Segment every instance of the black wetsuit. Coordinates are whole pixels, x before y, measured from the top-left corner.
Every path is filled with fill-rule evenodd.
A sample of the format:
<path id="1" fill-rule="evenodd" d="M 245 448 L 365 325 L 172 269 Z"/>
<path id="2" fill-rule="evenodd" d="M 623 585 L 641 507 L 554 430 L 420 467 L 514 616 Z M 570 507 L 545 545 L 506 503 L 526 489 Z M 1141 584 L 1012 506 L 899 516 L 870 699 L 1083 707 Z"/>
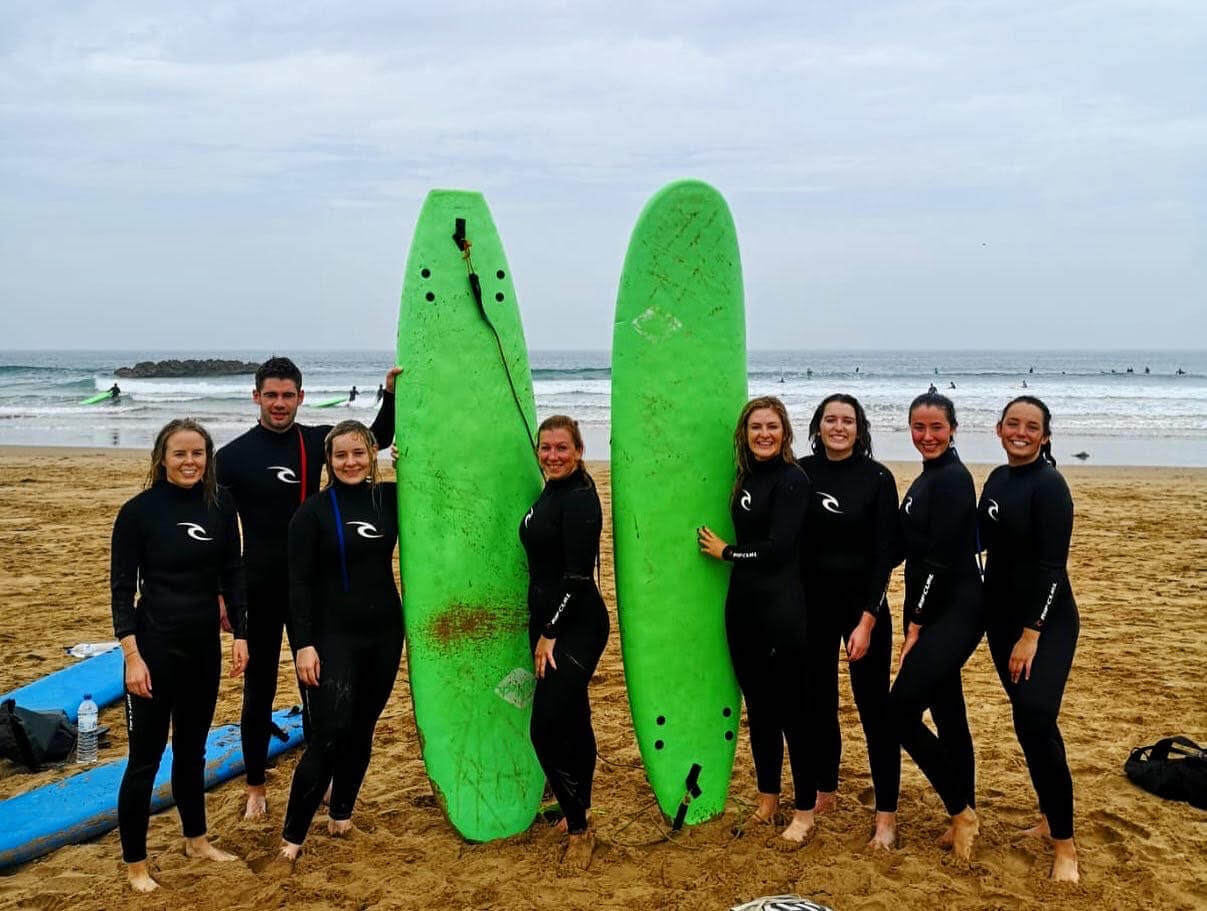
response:
<path id="1" fill-rule="evenodd" d="M 999 466 L 991 473 L 983 489 L 979 509 L 982 545 L 987 551 L 985 594 L 988 642 L 1001 682 L 1011 700 L 1015 730 L 1024 753 L 1040 805 L 1054 839 L 1073 837 L 1073 787 L 1057 718 L 1079 635 L 1079 616 L 1067 575 L 1067 560 L 1073 521 L 1073 502 L 1061 473 L 1041 459 L 1020 467 Z M 1029 678 L 1023 675 L 1013 684 L 1009 674 L 1009 657 L 1024 628 L 1038 630 L 1040 635 Z"/>
<path id="2" fill-rule="evenodd" d="M 726 631 L 734 669 L 746 703 L 751 746 L 760 794 L 780 793 L 784 743 L 787 739 L 797 810 L 814 808 L 817 776 L 809 738 L 805 697 L 807 657 L 805 603 L 800 567 L 801 532 L 810 494 L 809 480 L 798 465 L 777 459 L 754 463 L 752 473 L 744 480 L 731 506 L 737 542 L 725 548 L 724 558 L 734 564 L 725 605 Z"/>
<path id="3" fill-rule="evenodd" d="M 983 633 L 982 589 L 976 562 L 976 498 L 972 478 L 953 448 L 923 464 L 923 469 L 904 497 L 900 511 L 905 559 L 905 629 L 912 623 L 921 625 L 920 638 L 905 659 L 891 689 L 891 710 L 900 742 L 939 793 L 950 816 L 975 805 L 975 756 L 962 688 L 961 669 L 976 647 Z M 921 719 L 926 708 L 930 709 L 939 736 L 929 730 Z"/>
<path id="4" fill-rule="evenodd" d="M 607 642 L 610 620 L 594 578 L 603 518 L 595 485 L 581 468 L 567 478 L 549 481 L 520 524 L 519 535 L 527 555 L 529 570 L 529 636 L 532 649 L 542 635 L 555 640 L 553 658 L 556 668 L 546 667 L 544 677 L 537 680 L 530 729 L 534 750 L 564 814 L 570 834 L 586 830 L 596 758 L 596 747 L 587 688 Z"/>
<path id="5" fill-rule="evenodd" d="M 848 664 L 852 689 L 865 735 L 878 812 L 896 812 L 900 778 L 900 748 L 888 710 L 893 625 L 885 596 L 890 574 L 898 558 L 897 489 L 892 475 L 882 464 L 858 454 L 833 462 L 823 453 L 800 460 L 812 484 L 802 544 L 810 676 L 809 688 L 816 743 L 819 791 L 837 790 L 842 739 L 838 718 L 838 653 L 840 640 L 845 642 L 866 613 L 875 618 L 867 654 Z"/>
<path id="6" fill-rule="evenodd" d="M 287 561 L 288 524 L 301 502 L 318 493 L 324 460 L 323 444 L 331 425 L 305 426 L 296 423 L 281 434 L 258 424 L 219 450 L 216 464 L 219 482 L 231 490 L 242 524 L 249 610 L 248 627 L 249 661 L 245 672 L 241 735 L 248 785 L 263 786 L 273 704 L 276 692 L 282 635 L 289 616 L 289 587 Z M 388 392 L 371 428 L 381 449 L 389 446 L 394 436 L 394 395 Z"/>
<path id="7" fill-rule="evenodd" d="M 370 759 L 374 728 L 392 690 L 399 666 L 403 644 L 401 603 L 393 572 L 393 554 L 397 538 L 396 486 L 391 482 L 350 486 L 338 482 L 303 504 L 291 522 L 289 532 L 290 636 L 295 651 L 314 646 L 320 661 L 318 687 L 302 687 L 304 707 L 310 726 L 310 740 L 294 774 L 283 833 L 287 842 L 302 844 L 329 782 L 331 786 L 330 819 L 349 820 Z"/>
<path id="8" fill-rule="evenodd" d="M 217 506 L 207 502 L 202 482 L 186 489 L 161 480 L 123 505 L 114 523 L 111 556 L 111 602 L 115 634 L 120 639 L 133 634 L 151 678 L 151 698 L 126 693 L 125 700 L 130 754 L 118 795 L 118 816 L 124 860 L 129 864 L 146 860 L 146 838 L 153 784 L 166 745 L 171 722 L 173 749 L 171 783 L 185 838 L 206 834 L 204 795 L 205 745 L 217 700 L 221 661 L 218 590 L 225 592 L 229 616 L 239 638 L 245 637 L 245 599 L 236 511 L 230 497 L 220 489 Z"/>

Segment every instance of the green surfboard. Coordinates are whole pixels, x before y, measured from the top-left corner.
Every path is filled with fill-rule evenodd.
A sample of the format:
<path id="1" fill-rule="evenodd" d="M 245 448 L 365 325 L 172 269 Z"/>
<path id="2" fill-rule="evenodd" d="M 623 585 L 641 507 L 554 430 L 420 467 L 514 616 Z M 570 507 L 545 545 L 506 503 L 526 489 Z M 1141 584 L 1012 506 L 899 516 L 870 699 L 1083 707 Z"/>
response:
<path id="1" fill-rule="evenodd" d="M 399 317 L 397 362 L 404 367 L 396 388 L 400 562 L 412 693 L 424 760 L 440 805 L 457 831 L 473 842 L 506 837 L 527 829 L 539 810 L 544 780 L 530 742 L 529 727 L 534 680 L 527 636 L 527 563 L 517 534 L 520 521 L 540 493 L 542 481 L 532 446 L 536 425 L 531 375 L 515 291 L 503 248 L 484 197 L 475 192 L 432 190 L 421 209 L 407 263 Z M 481 306 L 472 289 L 470 271 L 477 276 Z"/>
<path id="2" fill-rule="evenodd" d="M 734 480 L 733 429 L 747 393 L 743 288 L 735 227 L 727 205 L 716 189 L 697 181 L 680 181 L 663 188 L 646 204 L 632 233 L 619 286 L 613 341 L 611 443 L 615 569 L 623 659 L 634 726 L 650 784 L 664 814 L 693 825 L 723 813 L 731 774 L 740 714 L 740 698 L 731 664 L 723 620 L 729 566 L 698 553 L 695 529 L 704 524 L 733 541 L 728 502 Z"/>
<path id="3" fill-rule="evenodd" d="M 77 404 L 82 405 L 92 405 L 97 404 L 112 398 L 112 393 L 107 390 L 84 399 Z"/>
<path id="4" fill-rule="evenodd" d="M 318 402 L 311 406 L 315 408 L 329 408 L 348 402 L 348 397 L 345 395 Z"/>

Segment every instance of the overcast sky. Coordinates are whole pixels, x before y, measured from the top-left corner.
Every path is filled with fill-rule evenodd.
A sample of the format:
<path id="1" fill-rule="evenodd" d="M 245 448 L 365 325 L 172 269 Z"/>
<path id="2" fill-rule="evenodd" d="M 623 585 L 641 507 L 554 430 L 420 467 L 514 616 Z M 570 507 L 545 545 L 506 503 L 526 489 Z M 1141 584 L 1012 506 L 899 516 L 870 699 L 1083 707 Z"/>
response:
<path id="1" fill-rule="evenodd" d="M 209 348 L 392 347 L 401 277 L 417 212 L 430 187 L 483 190 L 508 252 L 531 348 L 608 348 L 619 271 L 633 222 L 648 196 L 671 179 L 696 176 L 715 184 L 732 206 L 742 247 L 750 347 L 1204 347 L 1207 331 L 1207 8 L 1203 0 L 953 0 L 949 2 L 478 2 L 220 2 L 4 0 L 0 31 L 0 347 Z"/>

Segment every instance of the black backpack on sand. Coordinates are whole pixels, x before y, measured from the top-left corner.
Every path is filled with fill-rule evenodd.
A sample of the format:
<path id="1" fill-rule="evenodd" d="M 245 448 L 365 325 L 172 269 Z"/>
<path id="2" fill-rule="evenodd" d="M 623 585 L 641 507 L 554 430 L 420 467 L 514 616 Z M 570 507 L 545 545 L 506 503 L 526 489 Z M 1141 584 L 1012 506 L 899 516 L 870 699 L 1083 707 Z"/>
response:
<path id="1" fill-rule="evenodd" d="M 1131 781 L 1149 792 L 1168 799 L 1185 801 L 1197 808 L 1207 810 L 1207 751 L 1186 737 L 1177 736 L 1163 739 L 1152 745 L 1134 749 L 1125 764 L 1124 771 Z"/>
<path id="2" fill-rule="evenodd" d="M 76 744 L 77 730 L 63 710 L 47 711 L 36 711 L 18 707 L 12 698 L 0 703 L 0 756 L 19 764 L 29 771 L 38 771 L 44 763 L 59 762 L 69 757 Z"/>

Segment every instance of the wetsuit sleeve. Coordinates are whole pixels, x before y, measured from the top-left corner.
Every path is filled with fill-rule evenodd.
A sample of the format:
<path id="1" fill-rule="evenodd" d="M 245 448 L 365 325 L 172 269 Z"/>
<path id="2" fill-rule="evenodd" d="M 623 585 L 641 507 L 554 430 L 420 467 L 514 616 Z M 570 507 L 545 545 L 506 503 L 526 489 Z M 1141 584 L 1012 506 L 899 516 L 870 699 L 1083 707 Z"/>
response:
<path id="1" fill-rule="evenodd" d="M 887 471 L 882 471 L 879 476 L 875 508 L 875 545 L 868 589 L 863 610 L 877 617 L 884 601 L 892 570 L 900 561 L 898 555 L 901 549 L 899 539 L 898 502 L 895 481 Z"/>
<path id="2" fill-rule="evenodd" d="M 810 481 L 802 471 L 793 471 L 777 487 L 767 539 L 745 544 L 741 548 L 731 545 L 723 549 L 722 558 L 737 564 L 748 564 L 770 569 L 778 568 L 793 558 L 799 550 L 801 532 L 809 501 Z"/>
<path id="3" fill-rule="evenodd" d="M 594 573 L 602 525 L 602 513 L 597 493 L 592 487 L 574 491 L 563 503 L 562 521 L 563 573 L 555 596 L 554 607 L 543 633 L 547 638 L 556 638 L 566 616 L 573 610 L 582 594 L 594 589 Z"/>
<path id="4" fill-rule="evenodd" d="M 111 607 L 115 634 L 118 639 L 137 633 L 137 623 L 134 602 L 137 589 L 139 565 L 141 554 L 141 534 L 135 509 L 129 501 L 121 508 L 114 523 L 111 546 L 110 586 L 111 590 Z"/>
<path id="5" fill-rule="evenodd" d="M 383 391 L 383 396 L 379 410 L 370 428 L 378 445 L 379 450 L 386 450 L 393 442 L 395 429 L 395 398 L 394 393 Z"/>
<path id="6" fill-rule="evenodd" d="M 221 587 L 234 637 L 240 639 L 247 639 L 247 599 L 237 512 L 229 495 L 224 493 L 222 507 L 223 531 L 223 559 Z"/>
<path id="7" fill-rule="evenodd" d="M 1067 562 L 1073 523 L 1073 504 L 1067 486 L 1054 470 L 1034 492 L 1031 506 L 1032 532 L 1035 544 L 1036 562 L 1035 578 L 1025 613 L 1025 626 L 1041 632 L 1050 610 L 1062 588 L 1067 584 Z"/>
<path id="8" fill-rule="evenodd" d="M 320 590 L 318 550 L 320 529 L 317 515 L 311 509 L 299 509 L 289 524 L 288 541 L 290 644 L 295 652 L 301 649 L 315 644 L 315 628 L 314 619 L 317 608 L 317 596 Z"/>
<path id="9" fill-rule="evenodd" d="M 921 625 L 941 611 L 950 593 L 953 570 L 958 566 L 968 510 L 973 510 L 975 519 L 975 496 L 964 473 L 949 472 L 937 479 L 931 493 L 931 523 L 928 532 L 929 541 L 927 551 L 922 561 L 925 574 L 917 597 L 910 611 L 910 622 Z"/>

